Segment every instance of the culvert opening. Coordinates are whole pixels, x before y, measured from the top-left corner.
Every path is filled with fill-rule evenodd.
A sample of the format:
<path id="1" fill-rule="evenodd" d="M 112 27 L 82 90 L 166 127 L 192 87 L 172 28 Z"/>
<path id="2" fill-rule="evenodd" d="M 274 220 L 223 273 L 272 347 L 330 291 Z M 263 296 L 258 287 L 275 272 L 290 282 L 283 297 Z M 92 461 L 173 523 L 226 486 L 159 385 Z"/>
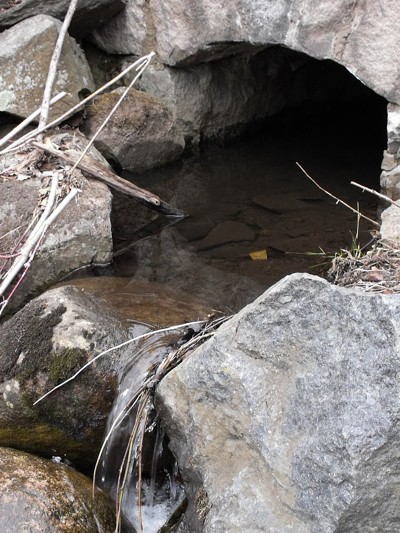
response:
<path id="1" fill-rule="evenodd" d="M 155 221 L 156 234 L 138 242 L 116 260 L 116 273 L 142 280 L 158 281 L 187 292 L 219 309 L 233 311 L 237 310 L 287 274 L 298 272 L 321 273 L 319 267 L 341 248 L 350 248 L 358 230 L 358 239 L 362 246 L 370 241 L 372 225 L 363 221 L 357 227 L 357 216 L 316 188 L 296 165 L 297 161 L 324 188 L 353 206 L 372 219 L 376 219 L 377 199 L 349 185 L 352 180 L 379 191 L 380 161 L 386 144 L 386 101 L 362 84 L 344 68 L 330 61 L 318 61 L 288 50 L 279 49 L 278 53 L 285 61 L 297 65 L 290 76 L 286 67 L 283 77 L 276 76 L 276 93 L 282 96 L 278 112 L 258 111 L 264 118 L 253 122 L 240 137 L 224 145 L 211 140 L 203 143 L 198 153 L 187 157 L 179 163 L 135 177 L 135 181 L 160 195 L 186 212 L 189 216 L 179 223 L 161 230 Z M 116 223 L 114 236 L 117 248 L 136 240 L 138 235 L 130 235 L 123 219 Z M 271 71 L 266 58 L 257 58 L 253 71 L 263 91 L 266 86 L 262 77 Z M 234 85 L 223 90 L 236 90 Z M 144 229 L 147 215 L 143 214 Z M 149 236 L 145 231 L 138 236 Z"/>

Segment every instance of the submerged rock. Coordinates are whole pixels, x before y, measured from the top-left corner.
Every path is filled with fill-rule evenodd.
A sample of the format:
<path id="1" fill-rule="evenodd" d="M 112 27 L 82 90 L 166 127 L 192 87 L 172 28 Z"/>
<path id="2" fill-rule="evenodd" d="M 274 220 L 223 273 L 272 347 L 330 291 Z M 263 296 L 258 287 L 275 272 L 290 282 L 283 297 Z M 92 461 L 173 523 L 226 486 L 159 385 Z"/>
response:
<path id="1" fill-rule="evenodd" d="M 7 448 L 0 448 L 0 530 L 7 533 L 36 532 L 42 532 L 111 533 L 115 526 L 115 519 L 109 503 L 105 495 L 99 491 L 92 495 L 92 484 L 91 480 L 70 467 Z"/>
<path id="2" fill-rule="evenodd" d="M 139 91 L 132 90 L 124 99 L 105 127 L 96 139 L 95 144 L 98 149 L 106 158 L 117 162 L 122 168 L 132 171 L 141 171 L 161 165 L 176 159 L 181 155 L 185 143 L 180 129 L 177 125 L 173 112 L 164 104 L 155 98 Z M 87 111 L 87 116 L 82 128 L 89 137 L 93 136 L 119 99 L 123 92 L 124 88 L 119 88 L 111 92 L 98 97 L 96 101 Z"/>
<path id="3" fill-rule="evenodd" d="M 178 531 L 202 532 L 245 531 L 260 531 L 280 533 L 394 531 L 400 522 L 398 449 L 400 445 L 399 324 L 400 300 L 399 296 L 376 296 L 332 286 L 322 279 L 304 274 L 296 274 L 283 279 L 221 327 L 214 337 L 163 379 L 158 389 L 158 407 L 188 489 L 189 508 Z"/>
<path id="4" fill-rule="evenodd" d="M 61 26 L 61 22 L 54 18 L 46 15 L 37 15 L 18 24 L 0 34 L 0 111 L 21 117 L 28 116 L 41 106 L 44 88 L 53 51 Z M 63 46 L 54 87 L 54 95 L 64 90 L 68 94 L 51 108 L 50 118 L 58 117 L 80 101 L 79 93 L 83 90 L 93 91 L 94 84 L 89 66 L 81 49 L 74 39 L 67 35 Z"/>
<path id="5" fill-rule="evenodd" d="M 255 240 L 255 232 L 247 225 L 243 223 L 234 221 L 226 221 L 217 225 L 201 240 L 197 244 L 197 248 L 200 250 L 204 250 L 220 246 L 224 244 L 233 242 L 250 241 Z"/>
<path id="6" fill-rule="evenodd" d="M 49 291 L 27 305 L 0 328 L 0 444 L 47 456 L 58 455 L 88 470 L 93 465 L 100 447 L 109 412 L 115 396 L 118 382 L 117 371 L 121 351 L 114 351 L 99 359 L 72 381 L 56 391 L 34 407 L 34 402 L 56 385 L 67 379 L 102 351 L 119 344 L 128 339 L 128 334 L 109 309 L 105 309 L 99 300 L 74 287 L 65 287 Z"/>

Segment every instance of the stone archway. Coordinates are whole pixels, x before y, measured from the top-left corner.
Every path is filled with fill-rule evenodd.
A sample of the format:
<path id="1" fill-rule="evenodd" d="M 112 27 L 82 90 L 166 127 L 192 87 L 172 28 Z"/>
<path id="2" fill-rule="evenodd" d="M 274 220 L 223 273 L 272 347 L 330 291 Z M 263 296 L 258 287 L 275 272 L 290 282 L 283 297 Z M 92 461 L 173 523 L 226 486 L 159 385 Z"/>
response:
<path id="1" fill-rule="evenodd" d="M 243 92 L 245 99 L 252 89 L 246 65 L 233 55 L 276 45 L 280 45 L 318 59 L 330 59 L 343 66 L 363 83 L 388 101 L 388 145 L 382 165 L 381 186 L 384 192 L 396 198 L 400 196 L 400 75 L 397 59 L 400 55 L 400 22 L 396 0 L 377 2 L 338 0 L 299 0 L 257 1 L 238 0 L 227 2 L 220 0 L 154 0 L 150 3 L 128 0 L 126 8 L 106 26 L 93 34 L 96 44 L 110 53 L 140 55 L 152 49 L 156 50 L 160 64 L 148 73 L 142 85 L 144 89 L 163 97 L 174 106 L 187 137 L 197 141 L 200 135 L 197 128 L 191 131 L 191 124 L 198 122 L 205 136 L 214 133 L 213 129 L 220 128 L 225 109 L 234 123 L 241 123 L 246 113 L 230 106 L 230 95 L 222 95 L 220 104 L 216 98 L 218 94 L 210 80 L 216 77 L 228 84 L 230 74 L 219 70 L 215 64 L 217 59 L 229 56 L 227 68 L 234 74 L 237 92 Z M 180 107 L 182 93 L 189 99 L 187 110 Z M 187 86 L 194 87 L 194 91 L 184 91 Z M 196 97 L 197 93 L 204 96 L 203 100 Z M 280 106 L 275 94 L 274 103 Z"/>

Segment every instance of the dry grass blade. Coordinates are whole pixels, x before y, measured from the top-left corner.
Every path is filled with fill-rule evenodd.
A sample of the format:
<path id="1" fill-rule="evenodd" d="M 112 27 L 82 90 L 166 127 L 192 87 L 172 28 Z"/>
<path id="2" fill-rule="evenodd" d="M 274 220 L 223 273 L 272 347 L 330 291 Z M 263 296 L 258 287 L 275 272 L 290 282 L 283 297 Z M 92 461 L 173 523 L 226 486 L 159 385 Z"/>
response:
<path id="1" fill-rule="evenodd" d="M 356 255 L 349 253 L 337 255 L 332 262 L 332 265 L 328 273 L 328 279 L 333 283 L 340 286 L 355 289 L 359 289 L 365 292 L 385 294 L 400 294 L 400 250 L 392 248 L 387 245 L 377 242 L 366 254 Z"/>

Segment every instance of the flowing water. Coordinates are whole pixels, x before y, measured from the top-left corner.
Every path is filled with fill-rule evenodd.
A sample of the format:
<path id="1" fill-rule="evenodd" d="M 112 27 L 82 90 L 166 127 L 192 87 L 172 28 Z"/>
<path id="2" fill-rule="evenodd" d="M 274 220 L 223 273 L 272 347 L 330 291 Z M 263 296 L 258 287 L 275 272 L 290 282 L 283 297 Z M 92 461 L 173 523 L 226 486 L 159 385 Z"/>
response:
<path id="1" fill-rule="evenodd" d="M 127 461 L 128 465 L 121 506 L 123 528 L 125 532 L 139 531 L 141 520 L 145 533 L 156 533 L 169 519 L 184 500 L 184 491 L 182 486 L 177 480 L 177 464 L 167 448 L 167 441 L 153 407 L 150 403 L 146 426 L 139 429 L 137 436 L 133 441 L 131 458 Z M 127 415 L 118 423 L 121 414 L 131 403 L 134 396 L 141 388 L 150 371 L 165 358 L 182 335 L 163 331 L 136 343 L 121 362 L 121 370 L 119 390 L 108 419 L 106 431 L 106 444 L 96 474 L 96 484 L 108 492 L 115 501 L 118 496 L 122 483 L 120 475 L 120 468 L 129 445 L 129 438 L 135 423 L 139 406 L 127 411 Z M 138 324 L 130 327 L 130 336 L 134 338 L 150 332 L 151 328 L 142 324 Z M 142 465 L 142 482 L 139 489 L 138 482 L 139 460 Z M 141 506 L 140 511 L 142 516 L 140 520 L 138 507 L 139 491 Z M 142 443 L 142 429 L 144 438 Z"/>

